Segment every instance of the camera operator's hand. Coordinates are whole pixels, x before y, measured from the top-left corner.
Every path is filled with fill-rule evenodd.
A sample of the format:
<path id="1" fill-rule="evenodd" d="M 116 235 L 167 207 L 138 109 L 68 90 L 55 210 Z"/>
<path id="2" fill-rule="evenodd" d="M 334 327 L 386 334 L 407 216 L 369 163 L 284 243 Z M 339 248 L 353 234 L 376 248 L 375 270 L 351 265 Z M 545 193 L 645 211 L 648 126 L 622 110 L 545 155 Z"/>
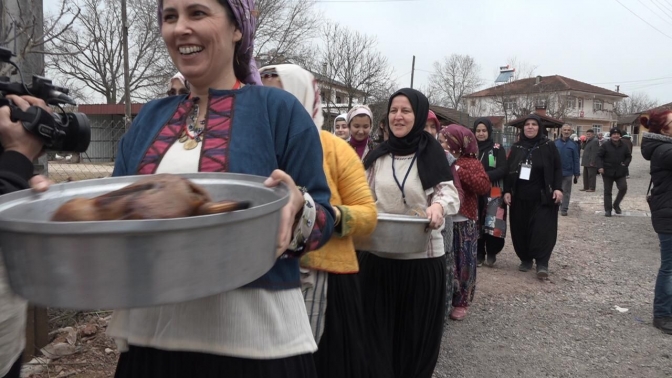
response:
<path id="1" fill-rule="evenodd" d="M 29 180 L 29 184 L 32 189 L 36 192 L 43 192 L 47 190 L 53 183 L 53 181 L 42 175 L 37 175 L 35 176 L 34 176 Z"/>
<path id="2" fill-rule="evenodd" d="M 10 108 L 6 106 L 0 109 L 0 142 L 6 151 L 15 151 L 22 154 L 32 161 L 40 155 L 43 149 L 43 142 L 38 138 L 28 133 L 19 122 L 12 122 L 10 118 Z M 19 108 L 24 111 L 31 106 L 37 106 L 46 110 L 51 113 L 51 109 L 46 104 L 43 100 L 29 96 L 21 96 L 9 95 L 5 97 L 10 100 Z"/>

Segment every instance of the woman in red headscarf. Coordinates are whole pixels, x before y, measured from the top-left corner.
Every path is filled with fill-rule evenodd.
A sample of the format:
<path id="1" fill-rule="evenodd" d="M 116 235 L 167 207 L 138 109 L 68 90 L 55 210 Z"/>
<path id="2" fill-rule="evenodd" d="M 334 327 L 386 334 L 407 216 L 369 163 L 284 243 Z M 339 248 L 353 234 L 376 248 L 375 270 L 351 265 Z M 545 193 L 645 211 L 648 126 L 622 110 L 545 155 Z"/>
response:
<path id="1" fill-rule="evenodd" d="M 428 117 L 424 130 L 431 134 L 434 138 L 437 138 L 437 136 L 441 128 L 441 125 L 436 115 L 431 109 L 428 113 Z"/>
<path id="2" fill-rule="evenodd" d="M 458 286 L 452 296 L 452 303 L 453 309 L 450 314 L 450 318 L 454 320 L 463 320 L 466 316 L 468 307 L 475 293 L 477 257 L 477 243 L 479 235 L 477 224 L 478 216 L 478 196 L 490 193 L 491 183 L 482 165 L 477 158 L 478 146 L 475 136 L 469 129 L 459 125 L 451 124 L 441 130 L 441 140 L 445 148 L 456 158 L 455 166 L 463 193 L 459 213 L 453 217 L 453 244 L 455 260 L 454 268 L 455 276 Z"/>

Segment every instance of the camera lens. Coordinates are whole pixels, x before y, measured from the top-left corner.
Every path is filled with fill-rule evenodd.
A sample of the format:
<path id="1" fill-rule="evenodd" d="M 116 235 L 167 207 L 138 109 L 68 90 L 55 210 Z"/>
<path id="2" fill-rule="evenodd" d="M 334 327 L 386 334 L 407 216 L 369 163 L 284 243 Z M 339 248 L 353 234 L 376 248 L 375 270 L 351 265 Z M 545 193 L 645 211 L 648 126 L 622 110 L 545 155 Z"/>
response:
<path id="1" fill-rule="evenodd" d="M 63 141 L 63 146 L 59 150 L 79 153 L 84 152 L 88 149 L 91 138 L 90 122 L 84 113 L 67 113 L 61 115 L 63 124 L 67 123 L 67 127 L 65 139 Z"/>

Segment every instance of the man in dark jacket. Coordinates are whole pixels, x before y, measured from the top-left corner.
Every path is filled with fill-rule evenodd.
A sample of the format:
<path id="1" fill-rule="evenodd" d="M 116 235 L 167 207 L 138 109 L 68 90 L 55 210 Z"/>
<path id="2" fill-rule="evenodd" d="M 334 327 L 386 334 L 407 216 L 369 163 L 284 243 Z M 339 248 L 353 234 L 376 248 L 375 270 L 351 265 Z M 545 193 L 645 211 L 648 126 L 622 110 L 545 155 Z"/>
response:
<path id="1" fill-rule="evenodd" d="M 571 125 L 563 125 L 561 132 L 561 137 L 555 141 L 556 146 L 560 155 L 561 160 L 563 180 L 562 184 L 563 196 L 561 211 L 561 216 L 567 216 L 572 187 L 572 181 L 576 181 L 580 175 L 579 152 L 579 147 L 570 137 L 572 130 Z"/>
<path id="2" fill-rule="evenodd" d="M 583 167 L 583 187 L 580 191 L 594 192 L 596 187 L 597 168 L 596 163 L 597 154 L 600 147 L 598 139 L 596 138 L 593 129 L 586 130 L 586 138 L 583 155 L 581 161 L 581 165 Z"/>
<path id="3" fill-rule="evenodd" d="M 629 149 L 632 154 L 633 148 L 633 143 L 631 139 L 631 135 L 625 133 L 622 138 L 621 140 Z M 628 179 L 630 175 L 629 172 L 629 166 L 626 170 L 626 179 Z"/>
<path id="4" fill-rule="evenodd" d="M 618 189 L 618 193 L 613 203 L 613 210 L 618 214 L 622 213 L 620 205 L 627 191 L 627 182 L 626 178 L 627 170 L 632 158 L 631 152 L 625 144 L 621 142 L 621 131 L 616 128 L 612 128 L 610 132 L 610 139 L 601 146 L 597 156 L 596 163 L 599 173 L 602 174 L 604 186 L 604 200 L 605 216 L 611 217 L 612 207 L 612 192 L 614 181 Z"/>
<path id="5" fill-rule="evenodd" d="M 32 135 L 28 134 L 21 125 L 10 121 L 10 112 L 8 107 L 1 107 L 0 112 L 0 140 L 4 151 L 0 155 L 0 195 L 27 188 L 31 185 L 37 190 L 46 190 L 48 182 L 44 177 L 38 176 L 33 177 L 33 166 L 32 161 L 41 153 L 43 146 L 41 141 Z M 13 294 L 6 282 L 4 266 L 0 258 L 0 377 L 11 378 L 20 378 L 21 362 L 21 355 L 25 345 L 26 302 Z M 31 105 L 41 106 L 46 109 L 46 105 L 40 100 L 30 97 L 21 98 L 14 96 L 6 96 L 20 108 L 24 110 Z"/>

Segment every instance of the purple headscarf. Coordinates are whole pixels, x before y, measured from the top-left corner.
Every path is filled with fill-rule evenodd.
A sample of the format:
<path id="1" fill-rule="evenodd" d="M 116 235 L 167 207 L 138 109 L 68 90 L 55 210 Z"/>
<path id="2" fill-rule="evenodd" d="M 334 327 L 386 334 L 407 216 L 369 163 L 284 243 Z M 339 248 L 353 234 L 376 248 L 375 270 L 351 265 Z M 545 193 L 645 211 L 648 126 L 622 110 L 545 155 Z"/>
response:
<path id="1" fill-rule="evenodd" d="M 460 125 L 454 124 L 450 124 L 442 129 L 440 132 L 445 138 L 451 152 L 455 153 L 459 153 L 464 156 L 476 157 L 479 151 L 477 141 L 472 131 Z"/>
<path id="2" fill-rule="evenodd" d="M 226 0 L 226 2 L 232 11 L 236 21 L 238 29 L 242 32 L 242 36 L 241 41 L 237 43 L 234 55 L 234 61 L 239 57 L 249 56 L 249 71 L 245 78 L 238 78 L 246 84 L 262 85 L 260 75 L 253 55 L 254 45 L 254 35 L 256 28 L 256 14 L 254 0 Z M 162 18 L 163 0 L 158 0 L 158 24 L 160 28 L 162 24 Z M 225 0 L 218 0 L 220 3 Z"/>

